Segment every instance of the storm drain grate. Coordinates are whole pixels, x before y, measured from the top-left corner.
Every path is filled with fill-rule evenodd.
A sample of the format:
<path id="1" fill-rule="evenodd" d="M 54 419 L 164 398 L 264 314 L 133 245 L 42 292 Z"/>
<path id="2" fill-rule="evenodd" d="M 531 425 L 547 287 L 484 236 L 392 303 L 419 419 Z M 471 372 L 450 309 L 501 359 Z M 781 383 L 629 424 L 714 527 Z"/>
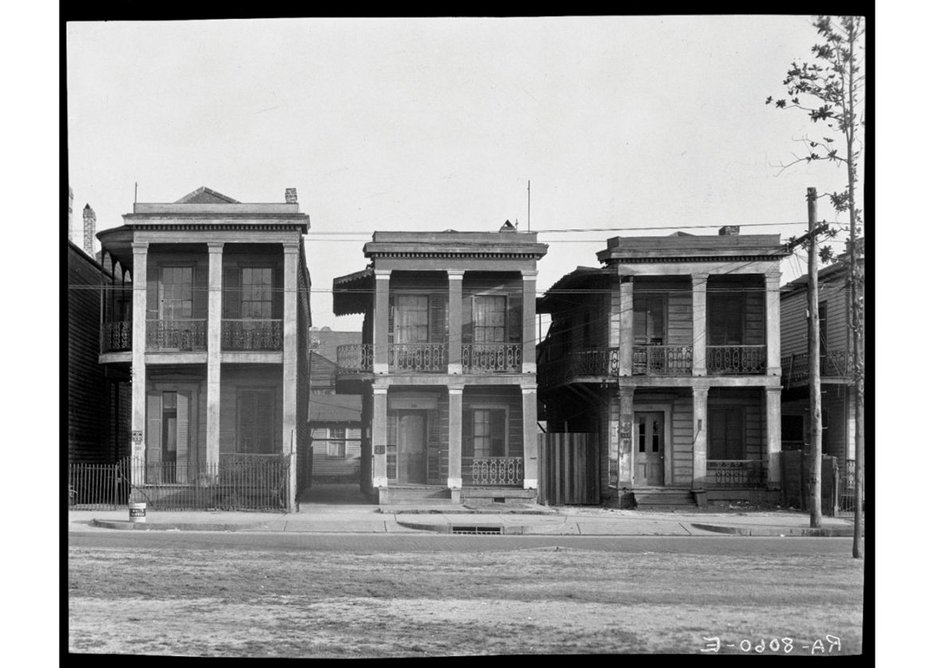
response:
<path id="1" fill-rule="evenodd" d="M 456 534 L 487 535 L 503 535 L 503 528 L 499 526 L 467 526 L 451 526 L 451 533 Z"/>

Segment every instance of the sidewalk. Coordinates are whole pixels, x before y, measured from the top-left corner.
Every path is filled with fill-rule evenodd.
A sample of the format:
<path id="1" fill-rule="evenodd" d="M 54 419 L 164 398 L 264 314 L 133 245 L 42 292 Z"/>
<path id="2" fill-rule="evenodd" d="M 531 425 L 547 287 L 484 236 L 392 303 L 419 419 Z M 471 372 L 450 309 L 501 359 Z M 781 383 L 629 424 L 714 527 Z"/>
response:
<path id="1" fill-rule="evenodd" d="M 422 504 L 409 506 L 378 506 L 357 501 L 349 503 L 301 503 L 299 513 L 280 513 L 204 511 L 179 512 L 147 510 L 146 522 L 129 522 L 129 510 L 73 510 L 68 513 L 68 531 L 126 530 L 147 531 L 216 531 L 314 533 L 418 533 L 426 532 L 480 534 L 654 536 L 725 535 L 748 536 L 853 536 L 853 519 L 823 517 L 821 530 L 809 529 L 809 513 L 778 510 L 768 511 L 688 509 L 676 511 L 632 510 L 574 506 L 552 507 L 529 504 L 519 507 Z"/>

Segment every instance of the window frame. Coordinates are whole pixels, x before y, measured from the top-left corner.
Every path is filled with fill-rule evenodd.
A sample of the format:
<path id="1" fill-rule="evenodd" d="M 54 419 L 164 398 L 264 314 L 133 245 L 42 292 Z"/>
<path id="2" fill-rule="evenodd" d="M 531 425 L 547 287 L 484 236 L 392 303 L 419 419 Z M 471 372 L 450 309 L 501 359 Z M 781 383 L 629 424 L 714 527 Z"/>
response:
<path id="1" fill-rule="evenodd" d="M 193 319 L 195 311 L 194 287 L 195 277 L 195 268 L 194 264 L 178 263 L 160 264 L 158 268 L 157 293 L 158 319 L 168 321 L 181 321 Z M 166 286 L 186 288 L 186 283 L 167 283 L 165 279 L 167 271 L 187 270 L 189 274 L 189 280 L 187 286 L 187 299 L 174 297 L 166 298 Z M 175 314 L 175 306 L 171 311 L 167 307 L 168 302 L 177 303 L 175 302 L 188 303 L 188 315 L 182 316 Z"/>
<path id="2" fill-rule="evenodd" d="M 746 412 L 744 406 L 709 406 L 707 418 L 708 422 L 706 455 L 709 460 L 717 461 L 746 460 L 746 423 L 745 418 Z M 734 414 L 737 418 L 740 436 L 738 442 L 739 456 L 728 456 L 732 454 L 729 449 L 730 444 L 727 437 L 731 427 L 726 418 L 724 433 L 726 438 L 720 446 L 723 456 L 717 456 L 713 449 L 714 443 L 714 426 L 716 422 L 715 414 L 728 415 Z"/>
<path id="3" fill-rule="evenodd" d="M 238 272 L 239 289 L 238 310 L 241 319 L 248 320 L 272 320 L 274 311 L 274 297 L 275 267 L 269 264 L 241 264 L 237 266 Z M 269 280 L 268 284 L 245 281 L 247 272 L 256 272 L 259 271 L 269 271 Z M 262 292 L 265 287 L 269 293 L 258 299 L 248 299 L 248 289 L 254 289 L 259 288 Z M 248 305 L 254 305 L 261 304 L 261 316 L 248 315 Z M 268 315 L 262 314 L 268 310 Z"/>
<path id="4" fill-rule="evenodd" d="M 509 431 L 510 421 L 510 406 L 499 404 L 474 404 L 465 408 L 462 418 L 464 423 L 468 428 L 465 436 L 470 446 L 470 450 L 465 448 L 466 442 L 462 444 L 463 450 L 472 453 L 468 456 L 475 458 L 509 457 L 510 447 L 510 435 Z M 475 426 L 475 414 L 482 411 L 493 413 L 497 411 L 503 412 L 503 435 L 502 454 L 493 454 L 493 429 L 488 436 L 489 444 L 486 452 L 479 453 L 475 445 L 477 439 L 484 437 L 476 435 Z M 494 420 L 490 420 L 490 425 L 494 424 Z"/>
<path id="5" fill-rule="evenodd" d="M 510 297 L 507 293 L 498 291 L 471 295 L 471 308 L 472 342 L 480 344 L 504 344 L 509 342 L 511 334 L 509 324 Z M 495 299 L 502 300 L 503 310 L 488 311 L 485 315 L 493 314 L 501 316 L 503 322 L 499 325 L 482 324 L 482 320 L 478 316 L 483 313 L 479 308 L 480 300 Z M 502 337 L 491 339 L 479 337 L 479 332 L 485 332 L 502 329 Z"/>

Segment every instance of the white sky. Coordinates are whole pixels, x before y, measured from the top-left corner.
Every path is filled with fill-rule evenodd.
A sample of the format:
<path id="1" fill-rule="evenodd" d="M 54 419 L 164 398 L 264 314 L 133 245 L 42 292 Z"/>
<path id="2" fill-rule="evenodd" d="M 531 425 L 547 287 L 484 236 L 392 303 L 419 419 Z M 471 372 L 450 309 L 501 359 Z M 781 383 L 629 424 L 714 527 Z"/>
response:
<path id="1" fill-rule="evenodd" d="M 781 82 L 792 59 L 808 53 L 816 35 L 807 16 L 697 17 L 582 17 L 491 19 L 319 19 L 69 23 L 67 30 L 68 173 L 75 198 L 75 226 L 86 202 L 96 211 L 99 230 L 117 226 L 132 208 L 136 182 L 139 202 L 168 202 L 204 185 L 244 202 L 282 201 L 285 187 L 297 187 L 301 210 L 311 216 L 311 231 L 306 246 L 312 278 L 314 325 L 358 330 L 359 317 L 333 317 L 330 290 L 333 278 L 365 267 L 362 245 L 374 230 L 496 230 L 508 217 L 527 229 L 527 181 L 531 181 L 531 229 L 601 228 L 597 233 L 541 233 L 550 250 L 539 266 L 539 292 L 579 265 L 593 265 L 612 228 L 676 226 L 711 235 L 723 224 L 742 225 L 742 233 L 780 233 L 782 239 L 804 232 L 806 187 L 823 192 L 843 188 L 845 171 L 825 164 L 779 170 L 800 148 L 793 140 L 815 130 L 801 111 L 779 111 L 763 101 L 784 92 Z M 784 264 L 784 282 L 804 273 L 805 263 L 795 259 Z M 827 199 L 819 201 L 819 218 L 835 219 Z M 797 223 L 765 228 L 746 225 Z"/>

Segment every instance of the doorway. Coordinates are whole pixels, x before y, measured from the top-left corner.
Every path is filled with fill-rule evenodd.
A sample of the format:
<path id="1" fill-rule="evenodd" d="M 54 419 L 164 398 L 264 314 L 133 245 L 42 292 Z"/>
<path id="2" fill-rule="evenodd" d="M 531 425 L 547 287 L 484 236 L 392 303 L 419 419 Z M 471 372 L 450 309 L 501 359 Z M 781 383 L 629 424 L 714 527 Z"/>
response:
<path id="1" fill-rule="evenodd" d="M 395 482 L 417 484 L 425 484 L 427 480 L 427 415 L 425 410 L 401 410 L 396 412 L 397 478 Z"/>
<path id="2" fill-rule="evenodd" d="M 634 422 L 634 486 L 662 486 L 664 482 L 664 456 L 665 450 L 664 427 L 664 412 L 636 412 Z"/>

